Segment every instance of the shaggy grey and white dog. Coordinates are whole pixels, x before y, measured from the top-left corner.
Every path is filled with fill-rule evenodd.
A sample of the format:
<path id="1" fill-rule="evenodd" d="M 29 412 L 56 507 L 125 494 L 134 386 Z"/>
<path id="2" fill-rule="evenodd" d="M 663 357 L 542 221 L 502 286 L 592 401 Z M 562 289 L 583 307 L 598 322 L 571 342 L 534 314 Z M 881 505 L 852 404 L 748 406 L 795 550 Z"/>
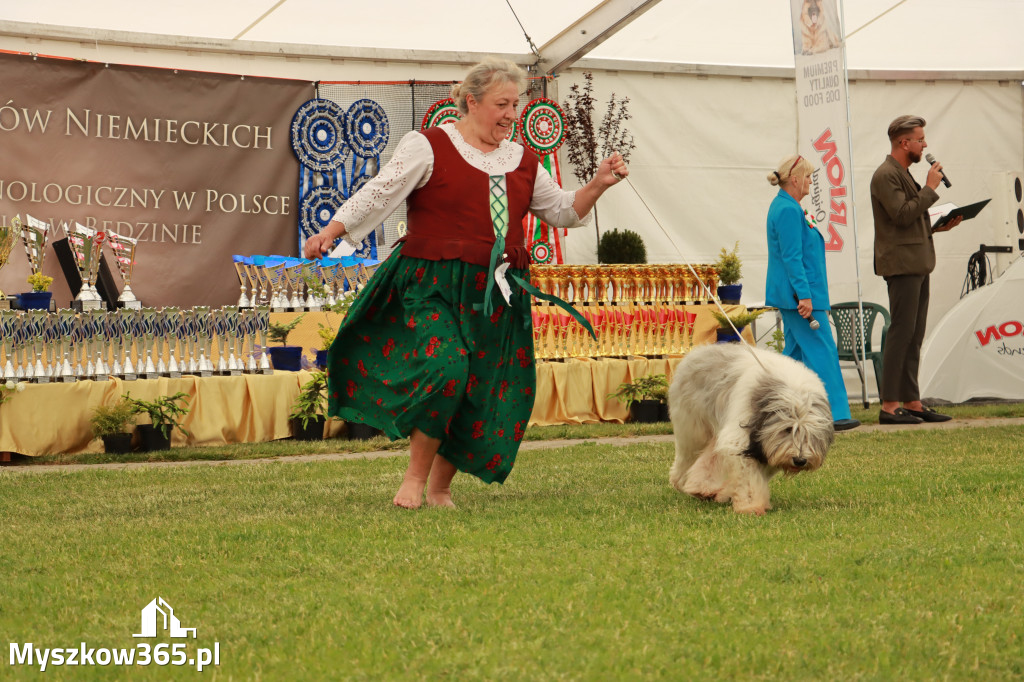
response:
<path id="1" fill-rule="evenodd" d="M 819 469 L 834 438 L 833 420 L 825 388 L 817 375 L 801 363 L 780 354 L 734 343 L 697 346 L 678 364 L 669 391 L 669 404 L 676 444 L 676 457 L 670 471 L 670 482 L 677 490 L 696 497 L 724 503 L 731 500 L 736 512 L 762 515 L 770 508 L 769 479 L 781 470 L 791 474 Z"/>

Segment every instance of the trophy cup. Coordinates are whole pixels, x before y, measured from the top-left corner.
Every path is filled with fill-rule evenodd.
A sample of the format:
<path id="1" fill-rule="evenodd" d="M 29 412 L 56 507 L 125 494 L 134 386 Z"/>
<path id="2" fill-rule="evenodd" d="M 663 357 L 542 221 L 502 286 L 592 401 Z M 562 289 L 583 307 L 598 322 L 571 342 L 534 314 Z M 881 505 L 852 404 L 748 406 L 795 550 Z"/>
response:
<path id="1" fill-rule="evenodd" d="M 200 352 L 200 356 L 197 362 L 199 377 L 210 377 L 213 373 L 213 365 L 211 360 L 213 337 L 213 321 L 210 306 L 195 306 L 193 310 L 195 329 L 195 340 Z"/>
<path id="2" fill-rule="evenodd" d="M 172 306 L 164 308 L 161 322 L 168 342 L 169 352 L 169 359 L 167 365 L 167 375 L 171 378 L 181 378 L 181 370 L 177 361 L 177 349 L 182 332 L 183 322 L 182 315 L 180 309 Z"/>
<path id="3" fill-rule="evenodd" d="M 100 249 L 105 238 L 105 234 L 90 229 L 76 222 L 74 232 L 68 231 L 68 243 L 73 254 L 80 275 L 81 283 L 80 289 L 72 304 L 74 310 L 81 312 L 99 309 L 102 305 L 102 299 L 96 290 L 95 285 L 99 270 Z"/>
<path id="4" fill-rule="evenodd" d="M 71 309 L 58 309 L 54 315 L 56 344 L 56 365 L 54 378 L 62 382 L 75 382 L 77 377 L 68 358 L 68 353 L 77 354 L 77 345 L 81 343 L 82 333 L 77 328 L 78 326 L 75 311 Z"/>
<path id="5" fill-rule="evenodd" d="M 240 338 L 243 332 L 243 324 L 240 311 L 234 310 L 226 309 L 221 312 L 224 318 L 225 330 L 225 338 L 229 356 L 227 364 L 227 374 L 231 376 L 239 376 L 242 372 L 243 366 L 239 358 L 239 350 Z"/>
<path id="6" fill-rule="evenodd" d="M 95 359 L 91 376 L 97 381 L 106 381 L 109 377 L 110 369 L 105 361 L 107 342 L 105 321 L 106 317 L 106 312 L 102 310 L 91 311 L 87 319 L 91 329 L 88 338 L 87 343 L 92 346 Z"/>
<path id="7" fill-rule="evenodd" d="M 10 254 L 14 247 L 21 232 L 21 223 L 20 218 L 16 217 L 11 222 L 10 226 L 4 225 L 0 225 L 0 270 L 8 262 Z M 10 309 L 10 303 L 1 289 L 0 292 L 0 311 Z M 0 337 L 0 343 L 4 340 Z"/>
<path id="8" fill-rule="evenodd" d="M 124 381 L 133 381 L 138 379 L 135 368 L 132 362 L 132 350 L 136 335 L 136 311 L 123 308 L 117 311 L 117 321 L 119 334 L 122 340 L 123 356 L 122 369 Z"/>
<path id="9" fill-rule="evenodd" d="M 255 357 L 255 337 L 257 330 L 256 309 L 248 311 L 241 311 L 240 316 L 241 351 L 239 355 L 240 364 L 244 364 L 243 371 L 247 373 L 254 373 L 258 372 L 258 366 Z M 249 352 L 245 353 L 245 347 L 247 338 L 249 346 Z"/>
<path id="10" fill-rule="evenodd" d="M 261 303 L 266 304 L 267 294 L 266 290 L 262 285 L 259 268 L 255 264 L 252 258 L 245 258 L 242 264 L 244 271 L 250 287 L 250 307 L 255 307 Z"/>
<path id="11" fill-rule="evenodd" d="M 40 310 L 29 310 L 26 316 L 26 323 L 27 341 L 30 345 L 29 356 L 29 367 L 26 371 L 26 377 L 40 383 L 50 383 L 50 372 L 48 366 L 44 364 L 45 339 L 48 315 L 48 311 Z"/>
<path id="12" fill-rule="evenodd" d="M 271 293 L 270 300 L 270 306 L 274 312 L 285 312 L 289 304 L 286 296 L 283 290 L 286 279 L 285 262 L 278 260 L 272 260 L 267 262 L 263 266 L 263 271 L 268 282 Z"/>
<path id="13" fill-rule="evenodd" d="M 340 263 L 335 262 L 331 259 L 326 258 L 321 260 L 318 266 L 316 266 L 325 285 L 325 299 L 322 304 L 328 307 L 333 306 L 337 301 L 337 282 L 340 271 Z"/>
<path id="14" fill-rule="evenodd" d="M 273 375 L 273 369 L 270 364 L 267 349 L 267 334 L 269 330 L 269 317 L 270 311 L 269 307 L 261 306 L 256 309 L 257 314 L 256 318 L 257 322 L 257 334 L 261 351 L 261 356 L 259 364 L 259 368 L 262 373 L 268 375 Z"/>
<path id="15" fill-rule="evenodd" d="M 240 296 L 237 304 L 238 308 L 246 308 L 251 307 L 252 303 L 247 295 L 246 285 L 248 280 L 248 275 L 246 269 L 245 258 L 240 255 L 233 255 L 232 259 L 240 284 Z M 255 290 L 253 290 L 253 295 L 255 298 Z"/>
<path id="16" fill-rule="evenodd" d="M 0 381 L 16 380 L 16 371 L 14 365 L 14 356 L 16 344 L 16 334 L 15 327 L 16 313 L 4 308 L 0 313 L 0 352 L 3 356 L 4 362 L 0 367 Z"/>
<path id="17" fill-rule="evenodd" d="M 115 312 L 111 311 L 102 315 L 103 335 L 110 347 L 110 352 L 111 362 L 108 367 L 108 373 L 112 376 L 119 376 L 123 373 L 120 360 L 122 343 L 117 316 Z"/>
<path id="18" fill-rule="evenodd" d="M 211 311 L 211 328 L 217 339 L 215 344 L 218 349 L 218 360 L 215 373 L 219 375 L 229 375 L 227 343 L 229 339 L 227 313 L 226 309 L 220 309 Z"/>
<path id="19" fill-rule="evenodd" d="M 46 248 L 49 237 L 50 225 L 27 214 L 25 223 L 21 225 L 21 235 L 33 276 L 41 275 Z"/>
<path id="20" fill-rule="evenodd" d="M 301 293 L 304 264 L 300 262 L 284 266 L 286 280 L 291 291 L 291 298 L 288 300 L 287 307 L 294 311 L 301 311 L 305 305 Z"/>
<path id="21" fill-rule="evenodd" d="M 320 296 L 320 292 L 324 292 L 326 283 L 315 261 L 305 261 L 302 266 L 302 279 L 306 286 L 307 294 L 304 306 L 308 311 L 320 311 L 324 302 L 324 297 Z"/>
<path id="22" fill-rule="evenodd" d="M 153 360 L 153 349 L 155 345 L 157 316 L 158 312 L 156 308 L 143 307 L 138 314 L 137 320 L 140 337 L 143 341 L 143 346 L 138 361 L 142 366 L 142 373 L 146 379 L 157 379 L 159 375 Z"/>
<path id="23" fill-rule="evenodd" d="M 135 296 L 130 285 L 132 278 L 135 262 L 134 258 L 138 239 L 119 235 L 108 230 L 107 239 L 115 255 L 115 261 L 124 283 L 124 288 L 118 299 L 119 305 L 124 308 L 135 309 L 142 308 L 141 303 Z"/>

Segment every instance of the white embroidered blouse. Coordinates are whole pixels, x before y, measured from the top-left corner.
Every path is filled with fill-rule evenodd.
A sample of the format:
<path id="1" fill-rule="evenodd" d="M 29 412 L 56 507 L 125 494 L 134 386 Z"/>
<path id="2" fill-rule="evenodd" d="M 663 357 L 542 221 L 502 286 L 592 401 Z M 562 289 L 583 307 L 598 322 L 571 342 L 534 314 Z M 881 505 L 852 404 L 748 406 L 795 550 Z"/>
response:
<path id="1" fill-rule="evenodd" d="M 340 207 L 334 216 L 334 220 L 343 223 L 346 229 L 344 239 L 356 247 L 378 225 L 385 220 L 413 191 L 427 184 L 433 169 L 433 155 L 431 147 L 425 136 L 413 130 L 403 137 L 390 161 L 353 196 Z M 577 227 L 589 223 L 590 215 L 580 218 L 573 209 L 575 191 L 563 191 L 542 166 L 538 170 L 529 211 L 551 226 L 566 228 Z M 458 152 L 471 166 L 491 175 L 503 174 L 514 170 L 520 163 L 524 150 L 521 145 L 504 140 L 496 150 L 484 152 L 468 144 L 452 123 L 445 123 L 439 127 L 449 136 Z"/>

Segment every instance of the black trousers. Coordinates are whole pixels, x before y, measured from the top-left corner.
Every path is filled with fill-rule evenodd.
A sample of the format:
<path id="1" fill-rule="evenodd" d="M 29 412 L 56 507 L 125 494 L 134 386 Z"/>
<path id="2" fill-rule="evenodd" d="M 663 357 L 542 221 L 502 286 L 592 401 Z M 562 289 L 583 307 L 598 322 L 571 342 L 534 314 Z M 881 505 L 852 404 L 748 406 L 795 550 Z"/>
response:
<path id="1" fill-rule="evenodd" d="M 922 343 L 925 335 L 929 298 L 929 275 L 898 275 L 885 277 L 888 288 L 891 322 L 886 338 L 883 356 L 882 401 L 893 402 L 912 402 L 920 399 L 918 379 Z"/>

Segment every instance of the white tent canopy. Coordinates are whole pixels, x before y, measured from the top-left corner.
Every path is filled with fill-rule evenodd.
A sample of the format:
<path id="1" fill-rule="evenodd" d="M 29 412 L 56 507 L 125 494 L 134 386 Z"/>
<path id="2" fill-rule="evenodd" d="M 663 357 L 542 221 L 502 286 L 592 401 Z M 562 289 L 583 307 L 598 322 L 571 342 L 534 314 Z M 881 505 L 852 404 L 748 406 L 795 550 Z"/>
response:
<path id="1" fill-rule="evenodd" d="M 524 31 L 543 54 L 545 45 L 596 9 L 609 5 L 624 17 L 636 8 L 650 7 L 589 53 L 590 58 L 654 62 L 782 67 L 792 67 L 789 3 L 784 0 L 733 0 L 727 4 L 711 0 L 603 0 L 455 0 L 434 9 L 413 0 L 376 0 L 372 2 L 316 2 L 312 0 L 104 0 L 95 3 L 76 0 L 7 0 L 0 9 L 0 22 L 26 22 L 88 29 L 98 40 L 117 32 L 185 37 L 185 42 L 211 40 L 274 43 L 273 52 L 285 45 L 343 48 L 340 54 L 360 49 L 401 51 L 415 61 L 415 52 L 530 54 Z M 1024 66 L 1024 43 L 1018 37 L 1024 22 L 1024 2 L 1010 0 L 848 0 L 844 6 L 849 68 L 870 70 L 955 71 L 1021 70 Z M 17 34 L 18 29 L 7 24 L 0 33 Z"/>

